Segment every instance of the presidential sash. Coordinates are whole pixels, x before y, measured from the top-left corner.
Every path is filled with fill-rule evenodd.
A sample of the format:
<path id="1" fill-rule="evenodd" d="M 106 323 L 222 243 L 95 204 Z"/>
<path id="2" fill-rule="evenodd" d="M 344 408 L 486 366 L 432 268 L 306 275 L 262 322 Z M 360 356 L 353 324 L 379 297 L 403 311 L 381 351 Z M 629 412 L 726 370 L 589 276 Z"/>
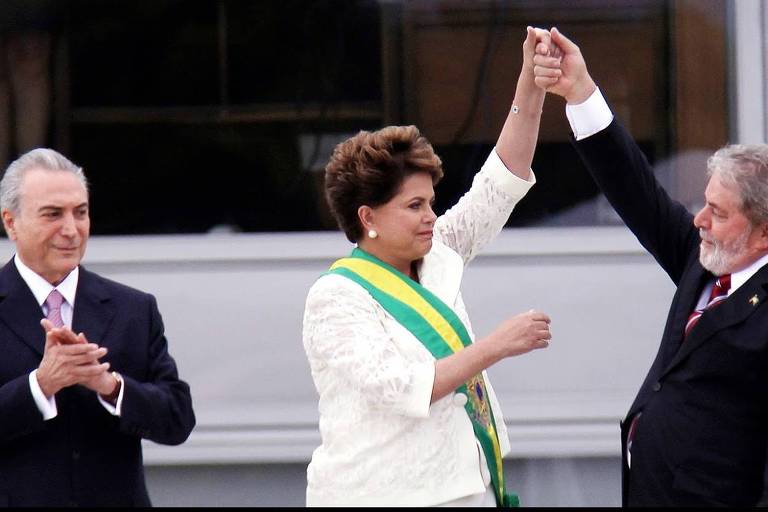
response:
<path id="1" fill-rule="evenodd" d="M 434 294 L 410 278 L 389 265 L 356 247 L 350 256 L 336 261 L 330 268 L 329 272 L 347 277 L 362 286 L 390 314 L 407 329 L 438 359 L 457 353 L 472 342 L 467 330 L 455 312 Z M 505 493 L 502 460 L 496 425 L 482 373 L 479 373 L 455 390 L 469 397 L 464 407 L 472 423 L 475 435 L 483 450 L 489 468 L 498 506 L 505 507 L 519 507 L 518 496 Z"/>

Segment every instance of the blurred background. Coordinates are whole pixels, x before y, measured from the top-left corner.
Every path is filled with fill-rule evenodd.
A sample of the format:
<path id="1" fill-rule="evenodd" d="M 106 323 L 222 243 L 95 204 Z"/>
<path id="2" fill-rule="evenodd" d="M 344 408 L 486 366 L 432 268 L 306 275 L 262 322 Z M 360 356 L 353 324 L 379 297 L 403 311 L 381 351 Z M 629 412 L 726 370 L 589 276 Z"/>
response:
<path id="1" fill-rule="evenodd" d="M 27 148 L 46 144 L 64 152 L 85 168 L 92 183 L 94 234 L 202 233 L 217 229 L 242 232 L 334 230 L 321 193 L 323 168 L 334 145 L 351 133 L 392 124 L 417 124 L 445 161 L 446 179 L 437 192 L 441 211 L 460 197 L 494 143 L 514 92 L 525 25 L 558 26 L 581 46 L 597 82 L 652 161 L 661 164 L 671 157 L 685 161 L 665 166 L 664 178 L 673 193 L 693 204 L 701 196 L 697 153 L 719 147 L 731 136 L 733 45 L 730 3 L 718 0 L 505 1 L 283 0 L 4 0 L 0 5 L 2 64 L 0 155 L 5 163 Z M 552 225 L 601 225 L 618 223 L 611 210 L 597 200 L 597 189 L 575 159 L 560 98 L 551 97 L 545 111 L 535 165 L 539 183 L 510 220 L 509 226 Z M 143 198 L 142 208 L 134 208 L 137 193 Z"/>
<path id="2" fill-rule="evenodd" d="M 416 124 L 442 157 L 447 177 L 436 188 L 439 214 L 463 194 L 495 142 L 514 93 L 526 25 L 557 27 L 579 45 L 594 77 L 616 114 L 635 136 L 667 190 L 694 212 L 702 205 L 706 156 L 727 142 L 765 142 L 768 5 L 759 0 L 171 0 L 1 0 L 0 5 L 0 165 L 33 147 L 52 146 L 83 166 L 91 184 L 92 236 L 86 266 L 157 295 L 181 374 L 191 384 L 200 423 L 187 444 L 174 448 L 145 445 L 150 492 L 156 506 L 303 506 L 306 464 L 318 443 L 316 397 L 301 346 L 303 299 L 314 278 L 350 248 L 328 214 L 323 194 L 323 168 L 335 144 L 358 131 L 394 124 Z M 465 299 L 480 336 L 508 315 L 534 306 L 551 313 L 555 342 L 547 352 L 495 366 L 491 374 L 505 410 L 513 442 L 507 477 L 527 506 L 614 506 L 620 504 L 618 426 L 655 353 L 673 286 L 628 233 L 585 171 L 572 148 L 562 99 L 547 98 L 534 165 L 538 183 L 510 217 L 508 228 L 465 276 Z M 10 259 L 14 248 L 5 239 L 0 246 Z"/>

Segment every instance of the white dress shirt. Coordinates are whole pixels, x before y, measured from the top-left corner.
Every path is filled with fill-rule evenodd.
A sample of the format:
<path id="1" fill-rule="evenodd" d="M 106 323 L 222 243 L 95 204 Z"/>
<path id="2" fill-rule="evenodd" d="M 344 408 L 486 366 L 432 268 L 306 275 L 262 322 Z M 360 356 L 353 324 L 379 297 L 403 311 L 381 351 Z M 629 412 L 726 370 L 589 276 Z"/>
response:
<path id="1" fill-rule="evenodd" d="M 609 126 L 613 119 L 613 115 L 599 88 L 596 89 L 587 100 L 580 104 L 566 104 L 566 115 L 576 140 L 581 140 L 597 133 Z"/>
<path id="2" fill-rule="evenodd" d="M 768 263 L 768 255 L 764 255 L 747 267 L 731 274 L 731 284 L 726 296 L 729 296 L 733 293 L 748 280 L 759 270 Z M 699 310 L 703 309 L 709 301 L 710 292 L 714 286 L 716 279 L 712 279 L 703 289 L 695 309 Z"/>
<path id="3" fill-rule="evenodd" d="M 17 253 L 14 258 L 14 263 L 22 278 L 30 289 L 46 317 L 48 312 L 45 302 L 52 290 L 56 289 L 64 298 L 61 307 L 61 315 L 64 325 L 71 329 L 77 288 L 79 276 L 79 267 L 75 267 L 62 282 L 55 287 L 23 263 Z M 46 397 L 39 386 L 36 369 L 29 374 L 29 383 L 31 392 L 37 406 L 43 416 L 44 420 L 49 420 L 56 417 L 58 413 L 56 404 L 55 396 Z M 97 394 L 100 403 L 112 414 L 116 416 L 120 416 L 124 387 L 122 385 L 115 406 L 105 401 Z"/>

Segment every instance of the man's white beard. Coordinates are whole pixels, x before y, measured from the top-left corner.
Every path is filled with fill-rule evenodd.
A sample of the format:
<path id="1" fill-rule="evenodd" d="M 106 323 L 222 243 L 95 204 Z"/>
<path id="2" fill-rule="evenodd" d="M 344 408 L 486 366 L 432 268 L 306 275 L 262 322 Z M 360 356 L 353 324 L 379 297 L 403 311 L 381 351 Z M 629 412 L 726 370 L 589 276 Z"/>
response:
<path id="1" fill-rule="evenodd" d="M 715 240 L 705 235 L 704 231 L 700 229 L 699 231 L 701 239 L 712 243 L 714 245 L 701 245 L 699 259 L 702 266 L 715 275 L 718 276 L 732 272 L 735 258 L 736 259 L 746 251 L 747 242 L 752 230 L 746 231 L 735 240 L 728 244 Z"/>

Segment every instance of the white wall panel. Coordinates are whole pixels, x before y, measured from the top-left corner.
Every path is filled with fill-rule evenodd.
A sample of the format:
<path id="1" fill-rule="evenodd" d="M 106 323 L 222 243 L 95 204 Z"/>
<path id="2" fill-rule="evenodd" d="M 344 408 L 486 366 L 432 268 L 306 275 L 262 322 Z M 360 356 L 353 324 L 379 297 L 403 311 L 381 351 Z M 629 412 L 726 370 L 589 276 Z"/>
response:
<path id="1" fill-rule="evenodd" d="M 351 247 L 340 233 L 306 233 L 151 237 L 93 237 L 84 263 L 89 269 L 156 295 L 163 315 L 171 349 L 183 378 L 191 384 L 198 425 L 187 443 L 178 447 L 161 447 L 148 442 L 145 452 L 147 464 L 178 464 L 306 462 L 319 441 L 315 392 L 301 343 L 301 322 L 306 291 L 335 258 L 345 255 Z M 508 229 L 467 270 L 462 290 L 478 337 L 487 334 L 505 317 L 536 307 L 552 316 L 553 341 L 550 348 L 502 362 L 491 370 L 492 381 L 504 408 L 516 457 L 615 456 L 619 453 L 618 426 L 655 353 L 673 290 L 672 284 L 624 228 Z M 9 257 L 13 247 L 5 245 Z"/>

